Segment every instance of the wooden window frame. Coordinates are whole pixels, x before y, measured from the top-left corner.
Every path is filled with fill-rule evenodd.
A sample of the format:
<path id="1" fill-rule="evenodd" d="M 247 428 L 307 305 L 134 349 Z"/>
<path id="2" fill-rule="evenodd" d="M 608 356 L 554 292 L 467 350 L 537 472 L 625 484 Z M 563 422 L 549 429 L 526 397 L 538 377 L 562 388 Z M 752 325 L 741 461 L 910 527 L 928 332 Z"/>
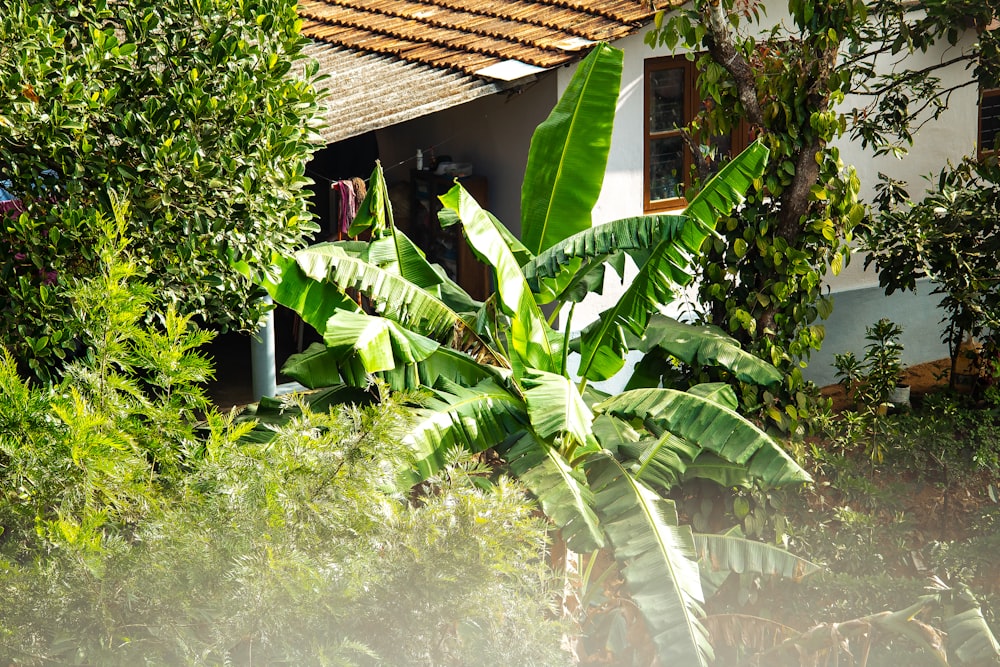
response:
<path id="1" fill-rule="evenodd" d="M 666 56 L 658 58 L 646 59 L 644 63 L 644 89 L 643 106 L 644 122 L 643 183 L 643 209 L 646 213 L 683 208 L 687 201 L 681 196 L 660 200 L 651 200 L 651 150 L 654 140 L 678 136 L 682 136 L 679 129 L 656 132 L 651 132 L 651 123 L 653 95 L 651 74 L 665 70 L 678 69 L 683 70 L 683 91 L 684 95 L 683 114 L 683 123 L 688 124 L 696 112 L 694 101 L 698 97 L 695 85 L 695 64 L 682 56 Z M 692 166 L 692 159 L 689 150 L 685 147 L 682 160 L 683 176 L 686 180 Z"/>
<path id="2" fill-rule="evenodd" d="M 977 109 L 977 134 L 976 141 L 978 158 L 983 159 L 997 156 L 997 152 L 994 147 L 997 139 L 1000 135 L 1000 128 L 994 136 L 994 144 L 987 146 L 983 141 L 983 103 L 986 98 L 1000 98 L 1000 88 L 980 88 L 979 99 Z"/>
<path id="3" fill-rule="evenodd" d="M 651 123 L 653 95 L 651 74 L 668 69 L 680 69 L 684 71 L 683 91 L 684 95 L 683 120 L 684 125 L 690 123 L 701 108 L 702 103 L 697 86 L 697 69 L 694 62 L 683 56 L 664 56 L 644 60 L 643 98 L 644 130 L 643 171 L 643 209 L 645 213 L 652 213 L 680 209 L 686 206 L 687 202 L 683 195 L 661 200 L 651 200 L 651 150 L 653 142 L 658 139 L 682 135 L 679 129 L 667 131 L 651 132 Z M 746 147 L 752 142 L 751 132 L 744 120 L 731 132 L 730 143 L 733 156 Z M 689 148 L 685 142 L 682 161 L 682 183 L 686 184 L 693 170 L 693 159 Z"/>

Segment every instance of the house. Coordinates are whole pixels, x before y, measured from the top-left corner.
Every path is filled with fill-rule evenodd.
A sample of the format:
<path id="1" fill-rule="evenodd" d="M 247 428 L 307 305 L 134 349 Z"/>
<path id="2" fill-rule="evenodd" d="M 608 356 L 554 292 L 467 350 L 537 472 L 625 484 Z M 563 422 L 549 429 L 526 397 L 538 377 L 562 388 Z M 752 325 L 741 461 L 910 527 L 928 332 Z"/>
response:
<path id="1" fill-rule="evenodd" d="M 325 0 L 304 0 L 298 5 L 304 33 L 315 41 L 310 51 L 330 78 L 327 123 L 323 129 L 332 163 L 367 151 L 369 165 L 377 153 L 390 183 L 407 184 L 418 160 L 441 159 L 467 164 L 488 181 L 488 208 L 517 232 L 520 190 L 531 132 L 552 108 L 573 73 L 575 64 L 595 41 L 608 41 L 625 52 L 624 70 L 618 111 L 604 187 L 594 211 L 594 223 L 678 207 L 672 175 L 684 159 L 678 143 L 666 133 L 650 133 L 643 119 L 651 105 L 670 105 L 681 121 L 693 112 L 694 71 L 689 62 L 664 48 L 652 49 L 642 42 L 654 14 L 649 6 L 639 0 Z M 822 385 L 833 380 L 832 354 L 862 347 L 865 326 L 886 315 L 904 327 L 905 363 L 918 363 L 948 355 L 940 341 L 936 300 L 925 283 L 920 294 L 883 295 L 873 272 L 864 272 L 858 258 L 844 273 L 829 282 L 836 301 L 823 352 L 814 356 L 808 375 Z M 939 121 L 923 126 L 906 158 L 874 157 L 848 141 L 841 147 L 844 160 L 857 168 L 868 198 L 880 171 L 910 182 L 913 195 L 920 193 L 922 177 L 976 149 L 980 124 L 980 91 L 973 85 L 954 92 L 949 109 Z M 907 63 L 911 68 L 942 60 L 944 51 L 932 49 Z M 781 21 L 785 3 L 768 1 L 767 22 Z M 312 170 L 319 183 L 356 174 L 324 172 L 321 163 Z M 976 35 L 969 33 L 948 49 L 950 54 L 972 47 Z M 958 64 L 943 76 L 966 81 L 971 74 Z M 983 105 L 988 127 L 996 98 L 986 97 Z M 594 314 L 603 305 L 591 303 Z"/>

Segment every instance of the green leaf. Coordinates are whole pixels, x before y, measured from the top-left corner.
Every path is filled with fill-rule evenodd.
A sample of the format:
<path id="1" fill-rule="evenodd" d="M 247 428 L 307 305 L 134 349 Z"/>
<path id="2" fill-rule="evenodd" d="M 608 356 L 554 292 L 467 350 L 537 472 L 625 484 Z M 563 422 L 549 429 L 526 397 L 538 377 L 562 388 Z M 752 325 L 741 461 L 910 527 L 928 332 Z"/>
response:
<path id="1" fill-rule="evenodd" d="M 713 326 L 697 326 L 680 322 L 672 318 L 657 314 L 652 317 L 644 338 L 636 343 L 636 349 L 647 352 L 658 346 L 690 366 L 720 366 L 730 371 L 741 381 L 768 386 L 781 381 L 783 376 L 776 368 L 742 349 L 737 341 L 724 333 L 721 329 Z"/>
<path id="2" fill-rule="evenodd" d="M 767 576 L 777 576 L 797 582 L 803 578 L 820 570 L 820 566 L 776 546 L 748 539 L 744 537 L 737 526 L 721 534 L 694 534 L 695 544 L 700 566 L 703 570 L 732 572 L 737 574 L 750 573 Z"/>
<path id="3" fill-rule="evenodd" d="M 510 331 L 513 351 L 526 366 L 540 370 L 553 371 L 557 369 L 561 356 L 553 345 L 557 337 L 548 325 L 525 280 L 519 265 L 489 216 L 465 190 L 457 183 L 451 190 L 440 198 L 444 206 L 459 216 L 472 251 L 496 271 L 498 293 L 505 312 L 511 317 Z"/>
<path id="4" fill-rule="evenodd" d="M 670 389 L 637 389 L 614 396 L 595 406 L 595 412 L 610 414 L 626 420 L 638 419 L 665 431 L 669 431 L 686 441 L 712 452 L 728 460 L 747 466 L 749 472 L 771 487 L 811 481 L 810 476 L 769 436 L 737 413 L 716 403 L 688 393 Z"/>
<path id="5" fill-rule="evenodd" d="M 489 379 L 467 388 L 446 380 L 440 382 L 422 408 L 415 411 L 419 420 L 403 441 L 415 451 L 418 481 L 440 470 L 447 462 L 447 451 L 456 446 L 472 452 L 479 452 L 498 445 L 526 429 L 528 422 L 525 404 L 517 397 Z"/>
<path id="6" fill-rule="evenodd" d="M 511 470 L 535 495 L 544 512 L 562 532 L 563 537 L 571 549 L 580 553 L 585 553 L 604 546 L 605 540 L 596 515 L 593 510 L 594 498 L 582 470 L 573 468 L 556 449 L 539 440 L 534 434 L 527 433 L 518 440 L 507 454 Z"/>
<path id="7" fill-rule="evenodd" d="M 745 192 L 760 175 L 766 163 L 769 150 L 756 141 L 706 183 L 705 187 L 689 202 L 685 215 L 697 224 L 681 227 L 688 236 L 664 238 L 655 246 L 629 286 L 615 305 L 601 314 L 598 321 L 583 331 L 580 341 L 580 374 L 590 380 L 607 380 L 622 368 L 628 348 L 625 337 L 627 331 L 638 337 L 643 335 L 652 313 L 675 298 L 675 288 L 689 283 L 692 275 L 690 251 L 697 250 L 714 228 L 719 216 L 726 215 L 744 199 Z"/>
<path id="8" fill-rule="evenodd" d="M 622 52 L 602 42 L 580 63 L 566 90 L 549 116 L 536 130 L 532 137 L 522 189 L 521 206 L 522 242 L 535 255 L 573 233 L 592 226 L 591 212 L 600 193 L 605 171 L 618 98 L 623 59 Z"/>
<path id="9" fill-rule="evenodd" d="M 448 307 L 437 297 L 400 276 L 382 269 L 361 258 L 352 255 L 336 244 L 318 244 L 296 253 L 295 260 L 306 275 L 317 281 L 328 281 L 344 293 L 350 290 L 356 290 L 369 298 L 376 312 L 416 332 L 440 342 L 450 341 L 457 330 L 478 338 L 462 318 Z M 498 358 L 483 341 L 478 340 L 481 349 L 489 353 L 494 360 Z"/>
<path id="10" fill-rule="evenodd" d="M 435 341 L 404 329 L 391 320 L 359 313 L 340 311 L 330 318 L 324 338 L 327 345 L 335 354 L 357 356 L 368 373 L 394 369 L 400 363 L 412 363 L 424 360 L 437 350 L 440 345 Z"/>
<path id="11" fill-rule="evenodd" d="M 615 254 L 630 250 L 648 250 L 662 240 L 676 240 L 692 253 L 698 250 L 707 233 L 701 232 L 684 216 L 663 214 L 620 219 L 583 230 L 556 243 L 523 266 L 523 272 L 530 287 L 536 294 L 542 292 L 545 284 L 564 285 L 576 274 L 589 272 Z M 583 263 L 573 264 L 573 259 L 582 259 Z"/>
<path id="12" fill-rule="evenodd" d="M 592 436 L 593 413 L 584 402 L 574 383 L 564 376 L 529 369 L 522 381 L 526 389 L 525 397 L 532 426 L 538 436 L 547 441 L 557 435 L 568 434 L 576 442 L 581 444 L 587 442 Z"/>
<path id="13" fill-rule="evenodd" d="M 679 526 L 674 502 L 662 498 L 629 474 L 616 460 L 609 456 L 596 456 L 587 465 L 587 473 L 594 491 L 598 517 L 609 540 L 631 596 L 646 621 L 662 664 L 705 665 L 714 657 L 705 631 L 699 620 L 703 598 L 692 534 L 688 526 Z"/>
<path id="14" fill-rule="evenodd" d="M 1000 645 L 986 621 L 980 607 L 976 606 L 960 613 L 944 619 L 945 630 L 947 634 L 947 645 L 949 654 L 957 658 L 956 665 L 973 665 L 996 664 L 1000 658 Z"/>
<path id="15" fill-rule="evenodd" d="M 271 263 L 279 269 L 280 275 L 276 283 L 264 278 L 261 284 L 275 302 L 291 309 L 298 313 L 302 320 L 311 326 L 321 335 L 325 334 L 327 321 L 337 310 L 348 310 L 359 311 L 360 307 L 332 284 L 312 279 L 300 268 L 294 258 L 275 256 Z M 245 269 L 244 275 L 249 275 L 249 271 Z"/>
<path id="16" fill-rule="evenodd" d="M 688 393 L 695 396 L 701 397 L 734 411 L 738 410 L 739 404 L 735 392 L 731 386 L 722 382 L 714 382 L 712 383 L 704 383 L 693 386 L 688 389 Z"/>

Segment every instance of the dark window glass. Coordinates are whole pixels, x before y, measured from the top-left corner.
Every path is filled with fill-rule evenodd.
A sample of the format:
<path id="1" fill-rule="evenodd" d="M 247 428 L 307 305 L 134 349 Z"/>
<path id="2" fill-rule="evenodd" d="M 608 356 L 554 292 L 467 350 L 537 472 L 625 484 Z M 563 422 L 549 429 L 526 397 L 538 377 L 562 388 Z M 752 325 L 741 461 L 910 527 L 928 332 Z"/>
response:
<path id="1" fill-rule="evenodd" d="M 1000 89 L 983 90 L 980 108 L 980 118 L 979 145 L 980 151 L 990 152 L 997 148 L 996 143 L 1000 130 Z"/>
<path id="2" fill-rule="evenodd" d="M 650 199 L 654 201 L 674 198 L 683 196 L 684 156 L 684 143 L 680 137 L 670 137 L 652 140 L 650 148 L 649 180 L 650 186 Z"/>

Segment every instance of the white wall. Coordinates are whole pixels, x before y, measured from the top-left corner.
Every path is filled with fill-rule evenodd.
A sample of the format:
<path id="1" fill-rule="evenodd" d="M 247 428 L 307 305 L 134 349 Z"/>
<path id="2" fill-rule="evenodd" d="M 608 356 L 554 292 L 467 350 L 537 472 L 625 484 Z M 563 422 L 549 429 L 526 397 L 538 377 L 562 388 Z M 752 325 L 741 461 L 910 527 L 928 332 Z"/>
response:
<path id="1" fill-rule="evenodd" d="M 940 313 L 935 307 L 939 299 L 930 295 L 930 286 L 923 286 L 918 295 L 896 295 L 891 301 L 885 298 L 873 269 L 863 271 L 864 258 L 858 253 L 840 276 L 829 278 L 828 286 L 835 299 L 835 313 L 826 323 L 828 336 L 822 352 L 814 356 L 808 374 L 821 384 L 832 380 L 831 362 L 833 353 L 853 349 L 860 351 L 863 344 L 864 326 L 888 315 L 904 327 L 903 341 L 908 364 L 946 357 L 947 351 L 938 341 Z M 919 198 L 925 189 L 924 175 L 937 172 L 950 160 L 954 162 L 974 151 L 978 127 L 978 91 L 975 85 L 953 93 L 949 108 L 938 121 L 926 124 L 917 132 L 908 155 L 900 159 L 889 156 L 877 158 L 858 144 L 845 140 L 839 142 L 844 163 L 855 166 L 861 180 L 863 198 L 870 199 L 880 171 L 910 183 L 910 195 Z M 613 135 L 606 179 L 593 216 L 598 223 L 642 213 L 643 184 L 643 64 L 645 59 L 672 54 L 667 48 L 652 49 L 644 43 L 641 33 L 618 41 L 614 45 L 624 51 L 624 66 L 618 114 Z M 574 329 L 580 328 L 615 301 L 615 281 L 608 279 L 604 296 L 590 299 L 575 314 Z M 908 58 L 905 66 L 919 68 L 955 57 L 960 51 L 972 47 L 975 35 L 969 35 L 956 47 L 943 48 Z M 946 82 L 954 82 L 972 75 L 959 66 L 952 66 L 941 78 Z M 567 86 L 574 68 L 566 68 L 559 71 L 559 93 Z M 786 14 L 772 10 L 765 20 L 766 28 L 783 20 Z M 842 107 L 847 113 L 858 104 L 858 100 L 847 99 Z"/>

